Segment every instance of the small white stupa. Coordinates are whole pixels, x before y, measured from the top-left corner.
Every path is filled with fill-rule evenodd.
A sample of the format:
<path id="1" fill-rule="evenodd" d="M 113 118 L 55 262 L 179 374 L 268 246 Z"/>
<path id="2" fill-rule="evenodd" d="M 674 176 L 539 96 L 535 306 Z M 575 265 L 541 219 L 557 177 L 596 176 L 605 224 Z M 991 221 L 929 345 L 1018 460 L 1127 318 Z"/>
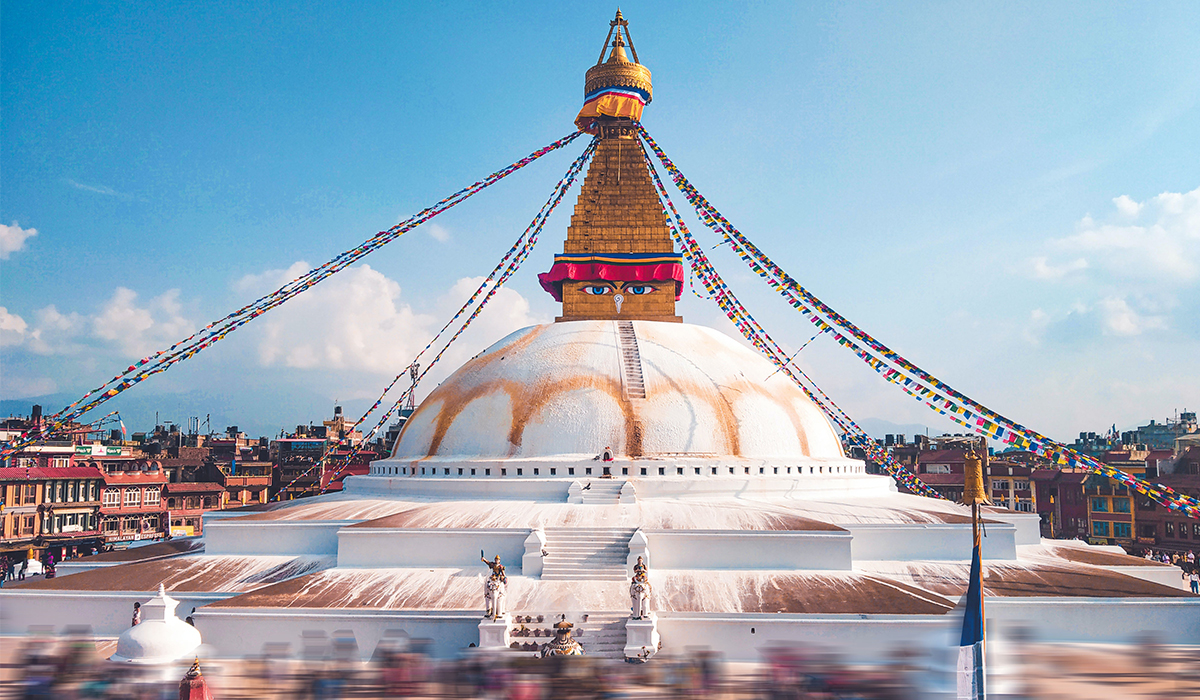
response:
<path id="1" fill-rule="evenodd" d="M 201 644 L 201 635 L 195 627 L 178 618 L 174 612 L 179 602 L 166 594 L 164 586 L 160 584 L 158 594 L 141 606 L 142 622 L 126 630 L 118 639 L 116 652 L 110 657 L 110 661 L 146 665 L 167 664 L 192 655 Z"/>

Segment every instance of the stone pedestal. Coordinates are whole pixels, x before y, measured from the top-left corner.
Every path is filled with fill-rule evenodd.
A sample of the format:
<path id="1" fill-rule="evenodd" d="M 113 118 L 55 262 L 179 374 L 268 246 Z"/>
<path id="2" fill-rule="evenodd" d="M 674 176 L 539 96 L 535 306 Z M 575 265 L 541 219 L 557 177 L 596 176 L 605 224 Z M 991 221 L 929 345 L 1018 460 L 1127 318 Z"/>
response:
<path id="1" fill-rule="evenodd" d="M 483 650 L 507 650 L 511 641 L 509 636 L 510 616 L 506 613 L 495 619 L 485 618 L 478 624 L 479 634 L 479 648 Z"/>
<path id="2" fill-rule="evenodd" d="M 629 619 L 626 624 L 627 638 L 624 654 L 627 659 L 647 660 L 657 653 L 660 638 L 657 629 L 657 616 L 651 613 L 642 619 Z"/>

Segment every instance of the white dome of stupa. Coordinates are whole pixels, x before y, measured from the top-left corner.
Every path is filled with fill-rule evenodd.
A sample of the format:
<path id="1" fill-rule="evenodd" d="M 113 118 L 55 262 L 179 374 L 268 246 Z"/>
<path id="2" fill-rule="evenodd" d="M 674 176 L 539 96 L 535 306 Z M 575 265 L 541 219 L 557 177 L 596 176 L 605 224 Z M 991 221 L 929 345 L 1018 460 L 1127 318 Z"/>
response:
<path id="1" fill-rule="evenodd" d="M 610 446 L 617 457 L 690 456 L 823 461 L 845 459 L 838 437 L 820 410 L 765 358 L 712 328 L 670 322 L 587 320 L 536 326 L 514 332 L 462 366 L 430 394 L 406 423 L 390 462 L 439 462 L 590 457 Z"/>
<path id="2" fill-rule="evenodd" d="M 170 663 L 192 654 L 201 644 L 201 635 L 195 627 L 178 618 L 174 613 L 179 601 L 168 596 L 160 583 L 158 595 L 141 605 L 142 619 L 140 624 L 131 627 L 118 637 L 116 652 L 109 659 L 113 661 L 149 665 Z"/>

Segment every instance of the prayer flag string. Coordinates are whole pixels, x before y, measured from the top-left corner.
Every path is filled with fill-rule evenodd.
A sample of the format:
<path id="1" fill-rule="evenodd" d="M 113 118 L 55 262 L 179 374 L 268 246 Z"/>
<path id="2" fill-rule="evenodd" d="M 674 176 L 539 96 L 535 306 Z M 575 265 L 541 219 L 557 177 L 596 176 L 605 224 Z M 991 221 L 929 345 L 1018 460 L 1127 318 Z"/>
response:
<path id="1" fill-rule="evenodd" d="M 700 219 L 722 239 L 753 271 L 823 332 L 831 333 L 838 344 L 850 350 L 886 380 L 896 385 L 928 407 L 972 431 L 1019 449 L 1027 450 L 1046 458 L 1059 467 L 1078 467 L 1115 480 L 1169 508 L 1200 519 L 1200 501 L 1161 484 L 1153 484 L 1085 455 L 1009 419 L 964 395 L 909 361 L 836 312 L 797 282 L 750 241 L 695 189 L 644 128 L 639 127 L 642 138 L 663 164 L 675 184 L 693 206 Z"/>
<path id="2" fill-rule="evenodd" d="M 527 228 L 510 248 L 480 286 L 436 335 L 417 355 L 409 365 L 416 363 L 435 344 L 445 331 L 470 310 L 467 317 L 416 379 L 384 413 L 360 442 L 330 467 L 331 476 L 320 488 L 319 492 L 324 493 L 334 481 L 346 471 L 371 440 L 395 413 L 431 369 L 436 366 L 450 347 L 479 315 L 487 304 L 519 268 L 532 251 L 546 222 L 595 152 L 597 140 L 593 139 L 578 158 L 572 163 L 564 177 L 557 183 L 551 196 L 535 216 Z M 321 459 L 294 479 L 276 494 L 277 498 L 300 479 L 320 467 L 320 475 L 325 473 L 324 466 L 338 446 L 334 444 L 328 446 Z M 375 402 L 356 422 L 352 430 L 362 424 L 372 412 L 379 408 L 393 387 L 408 371 L 395 376 Z"/>
<path id="3" fill-rule="evenodd" d="M 326 263 L 289 282 L 278 289 L 207 325 L 195 333 L 165 349 L 134 364 L 47 419 L 45 427 L 38 427 L 25 432 L 0 448 L 0 458 L 7 457 L 29 446 L 46 440 L 62 430 L 63 426 L 128 389 L 211 346 L 238 328 L 321 282 L 402 235 L 545 155 L 567 145 L 584 133 L 577 131 L 552 143 L 460 190 L 392 227 L 377 234 L 355 248 L 345 251 Z"/>

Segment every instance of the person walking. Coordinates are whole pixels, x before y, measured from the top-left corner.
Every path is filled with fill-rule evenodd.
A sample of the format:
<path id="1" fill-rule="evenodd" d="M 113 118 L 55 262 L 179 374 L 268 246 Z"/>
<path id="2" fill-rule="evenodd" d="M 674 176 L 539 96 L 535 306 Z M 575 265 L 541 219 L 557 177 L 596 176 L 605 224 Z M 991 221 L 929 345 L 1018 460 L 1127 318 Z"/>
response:
<path id="1" fill-rule="evenodd" d="M 142 614 L 140 609 L 141 607 L 140 602 L 135 602 L 133 608 L 132 622 L 132 626 L 137 626 L 141 621 Z"/>
<path id="2" fill-rule="evenodd" d="M 18 581 L 25 581 L 27 571 L 29 566 L 29 561 L 26 557 L 22 562 L 19 572 Z"/>
<path id="3" fill-rule="evenodd" d="M 1184 576 L 1189 581 L 1191 592 L 1195 595 L 1200 595 L 1200 570 L 1193 568 L 1189 573 L 1185 573 Z"/>

